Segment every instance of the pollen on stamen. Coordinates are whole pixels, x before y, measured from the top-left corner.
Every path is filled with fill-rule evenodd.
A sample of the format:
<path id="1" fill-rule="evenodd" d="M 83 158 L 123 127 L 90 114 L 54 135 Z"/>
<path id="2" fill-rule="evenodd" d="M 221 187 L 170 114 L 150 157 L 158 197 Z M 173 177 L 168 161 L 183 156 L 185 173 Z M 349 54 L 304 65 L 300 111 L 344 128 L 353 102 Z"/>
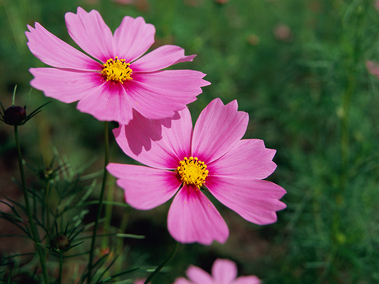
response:
<path id="1" fill-rule="evenodd" d="M 179 176 L 181 181 L 185 184 L 189 185 L 191 184 L 196 186 L 198 191 L 201 187 L 202 187 L 209 172 L 207 169 L 207 167 L 204 162 L 200 161 L 199 161 L 197 157 L 191 157 L 189 158 L 185 157 L 184 159 L 179 162 L 179 165 L 176 170 Z"/>
<path id="2" fill-rule="evenodd" d="M 107 81 L 111 81 L 123 83 L 128 80 L 132 80 L 131 73 L 132 75 L 132 69 L 129 67 L 131 63 L 127 63 L 126 64 L 125 59 L 119 59 L 116 55 L 115 59 L 111 58 L 106 61 L 107 62 L 103 64 L 103 69 L 101 73 L 106 80 Z"/>

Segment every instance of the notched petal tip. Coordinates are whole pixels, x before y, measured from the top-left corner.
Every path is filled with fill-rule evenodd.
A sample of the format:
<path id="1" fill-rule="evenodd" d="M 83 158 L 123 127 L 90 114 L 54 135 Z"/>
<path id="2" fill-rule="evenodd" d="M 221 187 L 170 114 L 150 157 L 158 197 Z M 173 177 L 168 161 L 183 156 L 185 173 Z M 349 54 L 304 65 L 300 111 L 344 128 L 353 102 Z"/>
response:
<path id="1" fill-rule="evenodd" d="M 29 31 L 25 31 L 26 36 L 28 37 L 30 34 L 30 33 L 34 31 L 36 26 L 40 24 L 37 22 L 35 22 L 34 25 L 34 27 L 28 24 L 27 27 Z"/>
<path id="2" fill-rule="evenodd" d="M 88 54 L 102 62 L 107 62 L 105 61 L 114 56 L 114 42 L 112 33 L 110 29 L 106 24 L 98 11 L 94 10 L 87 12 L 79 6 L 76 14 L 69 12 L 65 14 L 65 20 L 68 32 L 70 36 L 79 47 Z"/>
<path id="3" fill-rule="evenodd" d="M 209 103 L 203 110 L 199 116 L 194 128 L 192 152 L 202 157 L 205 163 L 210 163 L 218 159 L 225 154 L 238 143 L 245 133 L 247 128 L 249 118 L 247 113 L 237 110 L 238 105 L 236 101 L 233 101 L 225 106 L 219 98 L 216 98 Z"/>
<path id="4" fill-rule="evenodd" d="M 115 46 L 118 58 L 124 58 L 128 62 L 132 62 L 143 55 L 151 46 L 154 43 L 155 27 L 151 24 L 146 23 L 142 17 L 133 18 L 129 16 L 125 16 L 122 20 L 120 26 L 115 30 L 114 35 Z M 136 68 L 132 68 L 134 73 Z"/>

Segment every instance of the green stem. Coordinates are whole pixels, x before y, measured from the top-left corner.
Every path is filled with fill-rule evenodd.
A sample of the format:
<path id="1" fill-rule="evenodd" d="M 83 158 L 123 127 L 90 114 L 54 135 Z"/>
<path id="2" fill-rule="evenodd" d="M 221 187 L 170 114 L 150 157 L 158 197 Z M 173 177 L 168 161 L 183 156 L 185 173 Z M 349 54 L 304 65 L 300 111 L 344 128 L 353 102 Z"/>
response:
<path id="1" fill-rule="evenodd" d="M 49 205 L 50 186 L 50 181 L 47 181 L 46 187 L 45 190 L 45 198 L 46 218 L 46 222 L 45 227 L 46 225 L 46 230 L 50 235 L 50 228 Z"/>
<path id="2" fill-rule="evenodd" d="M 108 185 L 107 193 L 106 198 L 107 203 L 105 205 L 105 218 L 103 230 L 103 233 L 106 234 L 110 233 L 110 229 L 111 225 L 110 226 L 112 215 L 112 208 L 113 208 L 112 204 L 114 192 L 115 185 L 114 178 L 112 178 Z M 109 248 L 109 240 L 108 238 L 104 238 L 102 239 L 101 248 L 104 249 Z"/>
<path id="3" fill-rule="evenodd" d="M 102 183 L 99 200 L 99 206 L 97 211 L 97 215 L 95 221 L 92 238 L 91 245 L 89 260 L 88 267 L 87 283 L 89 284 L 91 283 L 92 271 L 92 266 L 94 258 L 94 252 L 95 248 L 96 236 L 98 228 L 98 225 L 102 209 L 103 204 L 103 200 L 106 182 L 108 174 L 106 167 L 108 165 L 109 159 L 109 142 L 108 127 L 108 123 L 107 121 L 105 122 L 104 133 L 105 151 L 105 155 L 104 170 Z"/>
<path id="4" fill-rule="evenodd" d="M 62 277 L 63 261 L 63 254 L 61 251 L 59 254 L 59 272 L 58 283 L 61 284 L 62 282 Z"/>
<path id="5" fill-rule="evenodd" d="M 20 172 L 23 193 L 28 217 L 31 231 L 33 239 L 37 252 L 39 256 L 41 268 L 42 268 L 44 283 L 47 284 L 49 283 L 45 260 L 45 256 L 39 244 L 40 240 L 38 232 L 33 217 L 29 200 L 24 169 L 23 165 L 23 161 L 21 151 L 18 132 L 18 127 L 16 124 L 14 127 L 14 132 L 17 151 L 18 156 L 18 160 Z"/>
<path id="6" fill-rule="evenodd" d="M 341 173 L 340 190 L 340 194 L 342 194 L 346 186 L 347 178 L 347 172 L 349 157 L 349 125 L 348 121 L 349 117 L 349 111 L 352 98 L 355 91 L 356 84 L 355 73 L 352 69 L 350 77 L 348 75 L 348 86 L 346 91 L 343 96 L 342 101 L 342 107 L 343 113 L 342 111 L 341 126 Z"/>
<path id="7" fill-rule="evenodd" d="M 148 284 L 157 273 L 172 259 L 175 255 L 177 251 L 179 246 L 179 242 L 176 242 L 175 246 L 173 250 L 169 256 L 165 259 L 163 263 L 158 266 L 152 274 L 148 277 L 144 283 L 144 284 Z"/>
<path id="8" fill-rule="evenodd" d="M 341 130 L 341 172 L 340 193 L 342 195 L 347 183 L 347 171 L 349 159 L 349 112 L 353 96 L 356 90 L 357 82 L 357 65 L 361 62 L 362 52 L 362 46 L 363 36 L 362 31 L 365 20 L 366 10 L 368 6 L 367 2 L 362 0 L 362 4 L 358 5 L 354 14 L 356 18 L 353 30 L 350 26 L 346 27 L 354 36 L 350 36 L 345 38 L 344 46 L 348 55 L 345 68 L 348 72 L 347 79 L 347 85 L 346 90 L 342 97 L 342 101 L 341 105 L 342 107 Z M 354 40 L 353 48 L 351 48 L 351 41 Z M 354 21 L 353 17 L 350 21 Z"/>
<path id="9" fill-rule="evenodd" d="M 123 259 L 125 255 L 123 252 L 124 244 L 124 239 L 122 238 L 117 238 L 116 245 L 116 255 L 120 255 L 120 256 L 117 263 L 116 264 L 116 271 L 121 271 L 121 267 L 124 262 Z M 129 214 L 128 211 L 130 210 L 124 210 L 122 216 L 121 223 L 119 227 L 119 233 L 125 233 L 128 223 L 128 218 Z"/>

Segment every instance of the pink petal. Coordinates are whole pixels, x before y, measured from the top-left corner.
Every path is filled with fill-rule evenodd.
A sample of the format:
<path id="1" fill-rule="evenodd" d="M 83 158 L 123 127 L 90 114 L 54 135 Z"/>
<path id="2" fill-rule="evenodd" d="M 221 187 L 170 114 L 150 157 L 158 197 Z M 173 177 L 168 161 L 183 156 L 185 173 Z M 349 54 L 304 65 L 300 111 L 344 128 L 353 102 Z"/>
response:
<path id="1" fill-rule="evenodd" d="M 372 61 L 366 61 L 366 67 L 369 72 L 370 73 L 375 76 L 379 77 L 379 66 Z"/>
<path id="2" fill-rule="evenodd" d="M 174 172 L 150 168 L 143 166 L 111 163 L 107 165 L 107 170 L 118 179 L 117 184 L 124 190 L 126 202 L 136 209 L 143 210 L 148 210 L 156 207 L 166 202 L 173 196 L 180 186 L 180 183 Z"/>
<path id="3" fill-rule="evenodd" d="M 190 265 L 186 272 L 187 277 L 192 281 L 197 284 L 215 284 L 211 276 L 206 272 L 202 269 L 198 267 L 191 265 Z"/>
<path id="4" fill-rule="evenodd" d="M 196 100 L 196 96 L 202 92 L 201 87 L 206 85 L 209 83 L 201 78 L 206 75 L 200 72 L 189 70 L 166 70 L 152 73 L 136 74 L 132 76 L 133 80 L 128 83 L 128 93 L 137 103 L 133 107 L 145 117 L 153 119 L 160 119 L 174 116 L 174 111 L 178 111 L 184 109 L 186 105 Z"/>
<path id="5" fill-rule="evenodd" d="M 258 277 L 254 276 L 242 276 L 240 277 L 239 277 L 230 283 L 231 284 L 260 284 L 261 282 L 261 281 Z"/>
<path id="6" fill-rule="evenodd" d="M 248 221 L 260 225 L 270 224 L 277 221 L 276 211 L 286 208 L 286 205 L 278 200 L 287 192 L 281 187 L 271 182 L 263 180 L 246 179 L 242 180 L 238 178 L 226 177 L 208 176 L 206 180 L 206 185 L 210 192 L 222 203 L 237 213 L 242 217 Z"/>
<path id="7" fill-rule="evenodd" d="M 131 62 L 144 54 L 150 47 L 154 43 L 155 27 L 150 24 L 146 24 L 143 18 L 139 17 L 135 19 L 125 15 L 120 25 L 116 30 L 114 34 L 114 38 L 117 55 L 118 57 L 126 60 L 126 62 Z"/>
<path id="8" fill-rule="evenodd" d="M 98 11 L 94 10 L 88 13 L 79 6 L 76 14 L 70 12 L 65 14 L 66 25 L 70 36 L 83 50 L 93 57 L 105 63 L 109 58 L 113 58 L 116 56 L 112 33 L 108 26 L 105 23 Z"/>
<path id="9" fill-rule="evenodd" d="M 150 72 L 160 70 L 180 62 L 192 61 L 196 55 L 186 56 L 184 54 L 184 49 L 177 46 L 171 45 L 165 45 L 160 47 L 145 55 L 133 63 L 131 67 L 133 71 L 138 72 Z"/>
<path id="10" fill-rule="evenodd" d="M 155 121 L 147 119 L 135 111 L 134 116 L 128 125 L 120 125 L 120 127 L 114 130 L 116 141 L 125 154 L 138 161 L 149 166 L 162 169 L 176 169 L 181 159 L 190 154 L 190 141 L 192 133 L 192 123 L 190 114 L 187 108 L 178 113 L 174 119 L 170 119 Z"/>
<path id="11" fill-rule="evenodd" d="M 229 233 L 227 225 L 215 207 L 209 200 L 200 190 L 196 190 L 196 187 L 184 185 L 175 197 L 169 210 L 168 217 L 168 230 L 174 239 L 182 243 L 188 243 L 197 242 L 204 245 L 210 245 L 215 240 L 220 243 L 224 243 L 228 237 Z"/>
<path id="12" fill-rule="evenodd" d="M 177 278 L 173 284 L 197 284 L 195 283 L 194 283 L 182 277 L 181 278 Z"/>
<path id="13" fill-rule="evenodd" d="M 273 173 L 276 168 L 276 164 L 272 160 L 276 152 L 276 150 L 265 148 L 263 140 L 255 139 L 245 139 L 237 142 L 234 147 L 221 158 L 208 165 L 209 169 L 213 169 L 211 174 L 224 177 L 231 177 L 243 179 L 264 179 Z"/>
<path id="14" fill-rule="evenodd" d="M 116 121 L 121 124 L 127 124 L 132 118 L 132 111 L 130 99 L 126 93 L 124 87 L 120 84 L 116 84 L 110 81 L 108 81 L 99 86 L 98 88 L 91 91 L 87 91 L 85 96 L 78 103 L 77 107 L 80 111 L 91 114 L 97 119 L 101 121 Z M 99 83 L 102 79 L 100 73 L 99 76 Z"/>
<path id="15" fill-rule="evenodd" d="M 237 268 L 236 264 L 232 261 L 225 259 L 217 259 L 214 263 L 212 267 L 212 275 L 216 284 L 228 284 L 237 277 Z"/>
<path id="16" fill-rule="evenodd" d="M 71 46 L 49 32 L 43 27 L 39 23 L 35 23 L 35 28 L 28 25 L 29 32 L 25 32 L 28 42 L 27 44 L 31 52 L 44 63 L 54 67 L 60 68 L 82 70 L 101 70 L 101 65 L 86 55 Z"/>
<path id="17" fill-rule="evenodd" d="M 70 103 L 82 99 L 86 94 L 94 92 L 99 88 L 99 74 L 91 72 L 81 72 L 51 68 L 32 68 L 28 70 L 33 74 L 34 78 L 30 83 L 32 87 L 43 91 L 46 96 L 51 97 L 66 103 Z"/>
<path id="18" fill-rule="evenodd" d="M 157 120 L 173 116 L 178 109 L 174 107 L 176 102 L 169 99 L 172 99 L 166 95 L 152 91 L 148 89 L 144 89 L 139 86 L 133 82 L 128 84 L 127 93 L 135 103 L 133 104 L 133 108 L 135 109 L 144 116 L 148 118 Z M 179 105 L 184 108 L 186 104 L 184 103 Z M 148 88 L 152 88 L 155 86 L 148 86 Z"/>
<path id="19" fill-rule="evenodd" d="M 199 71 L 189 70 L 163 70 L 165 71 L 160 71 L 148 73 L 139 73 L 132 75 L 133 79 L 134 80 L 130 82 L 138 82 L 139 85 L 153 86 L 153 88 L 158 90 L 164 94 L 165 94 L 164 90 L 169 89 L 167 90 L 174 93 L 176 92 L 180 92 L 184 95 L 188 95 L 188 93 L 196 93 L 193 95 L 199 95 L 202 91 L 201 87 L 211 85 L 208 81 L 201 79 L 207 75 Z"/>
<path id="20" fill-rule="evenodd" d="M 133 110 L 133 119 L 126 125 L 121 125 L 116 129 L 112 130 L 119 146 L 127 153 L 135 159 L 134 155 L 138 156 L 142 151 L 143 147 L 147 151 L 151 150 L 151 145 L 152 141 L 157 141 L 162 139 L 162 126 L 159 120 L 151 120 L 146 118 L 139 113 L 135 110 Z M 161 160 L 159 160 L 159 167 L 164 167 Z M 150 166 L 156 167 L 156 165 L 149 165 Z"/>
<path id="21" fill-rule="evenodd" d="M 237 101 L 233 101 L 226 105 L 223 105 L 222 101 L 218 98 L 210 102 L 206 108 L 201 113 L 194 127 L 192 150 L 192 154 L 207 164 L 217 159 L 233 147 L 243 136 L 246 131 L 249 119 L 247 113 L 241 111 L 237 111 L 238 106 Z"/>

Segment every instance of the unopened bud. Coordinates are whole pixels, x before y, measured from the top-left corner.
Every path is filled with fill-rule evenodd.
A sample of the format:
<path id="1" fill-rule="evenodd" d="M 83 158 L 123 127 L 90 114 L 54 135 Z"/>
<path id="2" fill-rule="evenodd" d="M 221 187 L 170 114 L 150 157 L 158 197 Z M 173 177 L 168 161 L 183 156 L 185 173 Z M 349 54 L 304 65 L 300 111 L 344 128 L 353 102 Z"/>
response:
<path id="1" fill-rule="evenodd" d="M 63 235 L 60 235 L 56 237 L 50 243 L 52 248 L 58 252 L 65 252 L 69 250 L 71 246 L 71 242 L 67 236 Z"/>
<path id="2" fill-rule="evenodd" d="M 4 115 L 3 116 L 4 122 L 10 125 L 22 125 L 24 121 L 26 118 L 26 112 L 24 108 L 19 106 L 12 106 L 10 107 L 4 111 Z"/>

